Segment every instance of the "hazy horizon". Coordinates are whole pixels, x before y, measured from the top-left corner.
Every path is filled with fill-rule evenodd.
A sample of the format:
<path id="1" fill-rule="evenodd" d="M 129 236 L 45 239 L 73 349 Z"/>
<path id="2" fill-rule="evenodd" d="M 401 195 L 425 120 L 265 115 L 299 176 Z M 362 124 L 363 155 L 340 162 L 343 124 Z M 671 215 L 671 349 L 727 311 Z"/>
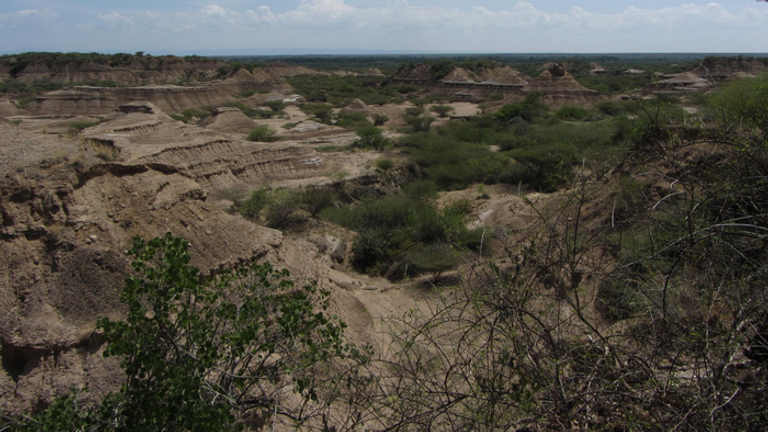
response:
<path id="1" fill-rule="evenodd" d="M 128 53 L 140 51 L 156 54 L 236 55 L 227 52 L 255 55 L 328 54 L 349 52 L 394 54 L 501 53 L 567 53 L 571 54 L 640 53 L 761 53 L 768 38 L 768 3 L 741 0 L 724 3 L 697 1 L 584 0 L 571 2 L 548 0 L 511 1 L 497 0 L 464 1 L 448 0 L 221 0 L 164 1 L 134 0 L 129 3 L 110 0 L 7 0 L 0 5 L 0 54 L 34 51 Z"/>

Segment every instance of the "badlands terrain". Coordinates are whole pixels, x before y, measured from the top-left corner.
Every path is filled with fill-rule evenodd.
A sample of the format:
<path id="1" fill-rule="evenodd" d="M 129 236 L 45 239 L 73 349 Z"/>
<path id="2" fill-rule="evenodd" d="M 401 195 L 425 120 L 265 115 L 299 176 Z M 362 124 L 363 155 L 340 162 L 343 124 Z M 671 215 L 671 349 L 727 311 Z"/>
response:
<path id="1" fill-rule="evenodd" d="M 569 316 L 560 322 L 572 345 L 561 357 L 590 355 L 647 374 L 676 369 L 666 377 L 678 385 L 696 371 L 690 352 L 680 365 L 665 358 L 639 367 L 638 341 L 629 341 L 624 332 L 648 322 L 634 302 L 629 313 L 597 294 L 611 271 L 626 271 L 617 246 L 594 240 L 608 230 L 632 225 L 640 208 L 661 208 L 667 197 L 686 192 L 684 169 L 726 159 L 715 140 L 703 139 L 695 116 L 703 109 L 702 99 L 716 87 L 765 72 L 763 61 L 703 60 L 642 71 L 637 63 L 609 65 L 580 60 L 537 61 L 521 65 L 474 61 L 443 63 L 416 61 L 382 70 L 370 67 L 311 69 L 291 61 L 251 64 L 200 58 L 125 56 L 105 63 L 99 59 L 11 57 L 2 58 L 0 108 L 0 342 L 1 346 L 0 409 L 8 420 L 23 413 L 39 413 L 73 388 L 89 390 L 83 400 L 94 402 L 119 389 L 124 380 L 119 358 L 103 356 L 107 344 L 96 325 L 98 318 L 124 319 L 127 310 L 119 291 L 131 269 L 127 252 L 135 235 L 148 240 L 170 232 L 190 242 L 193 263 L 206 277 L 261 261 L 289 270 L 295 282 L 314 281 L 330 294 L 329 310 L 347 323 L 346 338 L 359 346 L 370 344 L 377 355 L 395 361 L 391 321 L 415 310 L 437 315 L 445 295 L 454 287 L 487 287 L 492 268 L 511 275 L 528 248 L 550 247 L 537 259 L 536 287 L 561 303 L 536 300 L 530 309 Z M 439 212 L 462 206 L 462 240 L 453 253 L 450 266 L 423 264 L 411 255 L 428 242 L 400 243 L 372 266 L 361 262 L 360 227 L 342 222 L 344 209 L 415 189 L 408 185 L 427 181 L 431 192 L 420 196 Z M 573 395 L 566 413 L 547 412 L 543 421 L 523 415 L 505 424 L 507 430 L 610 428 L 635 417 L 659 427 L 681 420 L 676 410 L 697 405 L 680 392 L 660 395 L 646 389 L 631 394 L 637 407 L 614 415 L 616 401 L 596 406 Z M 333 190 L 335 203 L 317 215 L 298 205 L 282 220 L 263 214 L 247 217 L 242 209 L 254 190 L 272 194 Z M 712 427 L 743 408 L 724 406 L 730 396 L 760 394 L 729 388 L 706 400 Z M 448 155 L 448 144 L 440 139 L 472 144 L 465 157 L 442 171 L 426 156 L 427 149 Z M 648 109 L 663 103 L 685 114 L 669 115 L 670 125 L 630 126 L 646 119 Z M 764 379 L 739 347 L 724 365 Z M 647 160 L 652 144 L 685 143 L 667 153 L 668 160 Z M 402 421 L 386 424 L 368 412 L 370 429 L 407 428 Z M 760 335 L 757 312 L 739 324 L 723 317 L 724 326 L 750 325 Z M 553 241 L 578 240 L 568 261 Z M 647 378 L 623 377 L 617 386 L 621 392 Z M 715 321 L 727 306 L 713 302 L 706 318 Z M 587 305 L 574 305 L 570 292 L 579 289 Z M 459 180 L 457 172 L 474 163 L 481 167 Z M 569 232 L 577 218 L 587 234 Z M 751 399 L 742 402 L 745 411 L 760 405 Z M 268 131 L 265 139 L 249 135 L 255 130 Z M 413 413 L 416 424 L 429 429 L 423 418 Z M 562 376 L 578 372 L 577 361 Z M 677 315 L 672 326 L 689 322 Z M 682 429 L 697 429 L 697 418 Z M 387 412 L 408 413 L 390 405 Z M 454 238 L 447 234 L 438 241 L 448 243 Z M 548 148 L 544 157 L 532 149 Z M 678 302 L 692 294 L 679 292 Z"/>

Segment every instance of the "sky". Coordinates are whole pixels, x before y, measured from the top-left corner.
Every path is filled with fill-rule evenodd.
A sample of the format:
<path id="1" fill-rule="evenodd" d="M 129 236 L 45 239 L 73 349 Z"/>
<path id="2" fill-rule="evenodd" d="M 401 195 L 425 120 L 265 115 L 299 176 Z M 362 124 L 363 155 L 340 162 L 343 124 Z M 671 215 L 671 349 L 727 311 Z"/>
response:
<path id="1" fill-rule="evenodd" d="M 153 54 L 269 53 L 316 52 L 323 53 L 348 50 L 403 52 L 550 53 L 697 52 L 765 53 L 768 49 L 768 3 L 751 0 L 690 1 L 624 0 L 477 0 L 119 0 L 0 0 L 0 54 L 31 51 L 94 52 L 145 52 Z"/>

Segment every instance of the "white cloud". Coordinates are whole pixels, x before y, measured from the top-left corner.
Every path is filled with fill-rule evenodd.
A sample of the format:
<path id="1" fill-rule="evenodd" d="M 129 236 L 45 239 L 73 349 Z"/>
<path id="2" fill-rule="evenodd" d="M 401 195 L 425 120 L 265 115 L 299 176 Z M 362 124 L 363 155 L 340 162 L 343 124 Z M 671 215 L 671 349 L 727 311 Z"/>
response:
<path id="1" fill-rule="evenodd" d="M 48 20 L 57 18 L 58 14 L 48 9 L 44 9 L 40 10 L 36 9 L 29 9 L 25 10 L 21 10 L 7 13 L 0 13 L 0 24 L 24 21 L 29 20 Z"/>
<path id="2" fill-rule="evenodd" d="M 105 28 L 111 29 L 122 30 L 133 29 L 135 26 L 133 22 L 130 18 L 124 16 L 116 12 L 114 12 L 107 14 L 98 16 Z"/>
<path id="3" fill-rule="evenodd" d="M 210 4 L 197 10 L 180 12 L 155 11 L 135 12 L 117 11 L 101 15 L 89 22 L 80 21 L 73 26 L 83 28 L 96 22 L 98 28 L 116 29 L 135 34 L 135 49 L 148 50 L 150 44 L 157 49 L 241 49 L 267 47 L 345 48 L 352 47 L 378 49 L 439 51 L 562 51 L 585 52 L 608 51 L 763 51 L 759 41 L 768 37 L 768 8 L 751 6 L 740 9 L 732 4 L 694 2 L 654 9 L 633 6 L 614 13 L 603 13 L 590 8 L 575 6 L 565 12 L 551 12 L 537 8 L 532 1 L 516 1 L 499 11 L 479 6 L 462 9 L 442 6 L 435 0 L 435 5 L 413 5 L 404 0 L 377 1 L 377 6 L 353 6 L 342 0 L 303 0 L 292 10 L 277 12 L 265 5 L 243 10 L 226 6 L 224 0 L 217 4 Z M 16 20 L 39 19 L 46 11 L 31 10 L 0 14 L 0 25 Z M 82 44 L 88 44 L 84 35 Z"/>
<path id="4" fill-rule="evenodd" d="M 265 22 L 274 21 L 277 17 L 272 13 L 270 8 L 266 6 L 260 6 L 255 10 L 247 10 L 246 15 L 249 21 L 256 22 Z"/>
<path id="5" fill-rule="evenodd" d="M 227 15 L 227 12 L 222 8 L 216 5 L 209 5 L 200 10 L 200 13 L 204 15 L 215 16 L 217 16 L 222 17 Z"/>

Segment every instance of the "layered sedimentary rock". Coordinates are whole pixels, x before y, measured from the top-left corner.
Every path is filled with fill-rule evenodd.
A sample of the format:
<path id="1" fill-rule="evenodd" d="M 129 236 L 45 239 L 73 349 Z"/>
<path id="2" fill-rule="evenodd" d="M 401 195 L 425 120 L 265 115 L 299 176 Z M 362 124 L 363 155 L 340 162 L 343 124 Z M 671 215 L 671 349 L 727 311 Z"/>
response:
<path id="1" fill-rule="evenodd" d="M 523 93 L 541 92 L 543 100 L 551 107 L 554 108 L 566 105 L 578 105 L 583 106 L 595 103 L 599 97 L 599 91 L 588 89 L 582 85 L 559 64 L 553 64 L 538 76 L 532 79 L 530 84 L 523 89 Z"/>
<path id="2" fill-rule="evenodd" d="M 526 77 L 514 69 L 506 66 L 491 68 L 483 68 L 476 72 L 462 68 L 456 68 L 439 82 L 445 85 L 474 86 L 502 87 L 524 87 L 529 84 Z"/>
<path id="3" fill-rule="evenodd" d="M 396 83 L 411 83 L 429 86 L 433 92 L 445 95 L 456 100 L 480 100 L 490 95 L 500 95 L 506 100 L 513 101 L 521 99 L 527 94 L 534 91 L 542 92 L 545 103 L 553 107 L 557 107 L 569 104 L 578 105 L 589 105 L 598 100 L 599 92 L 585 88 L 574 79 L 560 63 L 547 63 L 538 77 L 531 78 L 508 66 L 479 67 L 475 70 L 459 67 L 455 67 L 444 77 L 435 83 L 431 82 L 434 71 L 428 65 L 405 65 L 393 77 L 392 81 Z"/>
<path id="4" fill-rule="evenodd" d="M 231 100 L 233 96 L 244 90 L 242 85 L 235 83 L 231 84 L 188 86 L 164 85 L 160 86 L 128 87 L 109 87 L 77 86 L 47 93 L 38 97 L 26 107 L 26 111 L 32 115 L 103 115 L 113 111 L 128 103 L 138 101 L 148 101 L 154 104 L 164 111 L 172 113 L 208 105 L 216 105 Z"/>
<path id="5" fill-rule="evenodd" d="M 256 127 L 256 123 L 244 114 L 240 109 L 232 107 L 221 107 L 213 110 L 211 115 L 200 123 L 200 126 L 223 133 L 231 133 L 244 134 Z"/>
<path id="6" fill-rule="evenodd" d="M 317 259 L 317 247 L 285 238 L 281 233 L 250 222 L 210 198 L 234 186 L 256 189 L 267 181 L 327 175 L 336 168 L 308 146 L 286 143 L 261 144 L 229 139 L 213 131 L 175 121 L 148 102 L 124 106 L 75 138 L 30 132 L 7 122 L 0 122 L 0 357 L 0 412 L 16 414 L 43 408 L 55 397 L 69 393 L 70 388 L 89 388 L 84 398 L 98 398 L 120 386 L 122 377 L 118 359 L 103 359 L 104 341 L 94 329 L 97 317 L 121 318 L 125 311 L 117 295 L 130 266 L 125 253 L 135 235 L 150 239 L 169 231 L 192 242 L 193 263 L 206 274 L 260 259 L 269 259 L 275 266 L 289 268 L 298 281 L 311 279 L 334 292 L 332 308 L 352 317 L 358 310 L 361 322 L 369 319 L 353 294 L 338 284 L 356 285 L 353 280 L 330 268 L 330 264 Z"/>

